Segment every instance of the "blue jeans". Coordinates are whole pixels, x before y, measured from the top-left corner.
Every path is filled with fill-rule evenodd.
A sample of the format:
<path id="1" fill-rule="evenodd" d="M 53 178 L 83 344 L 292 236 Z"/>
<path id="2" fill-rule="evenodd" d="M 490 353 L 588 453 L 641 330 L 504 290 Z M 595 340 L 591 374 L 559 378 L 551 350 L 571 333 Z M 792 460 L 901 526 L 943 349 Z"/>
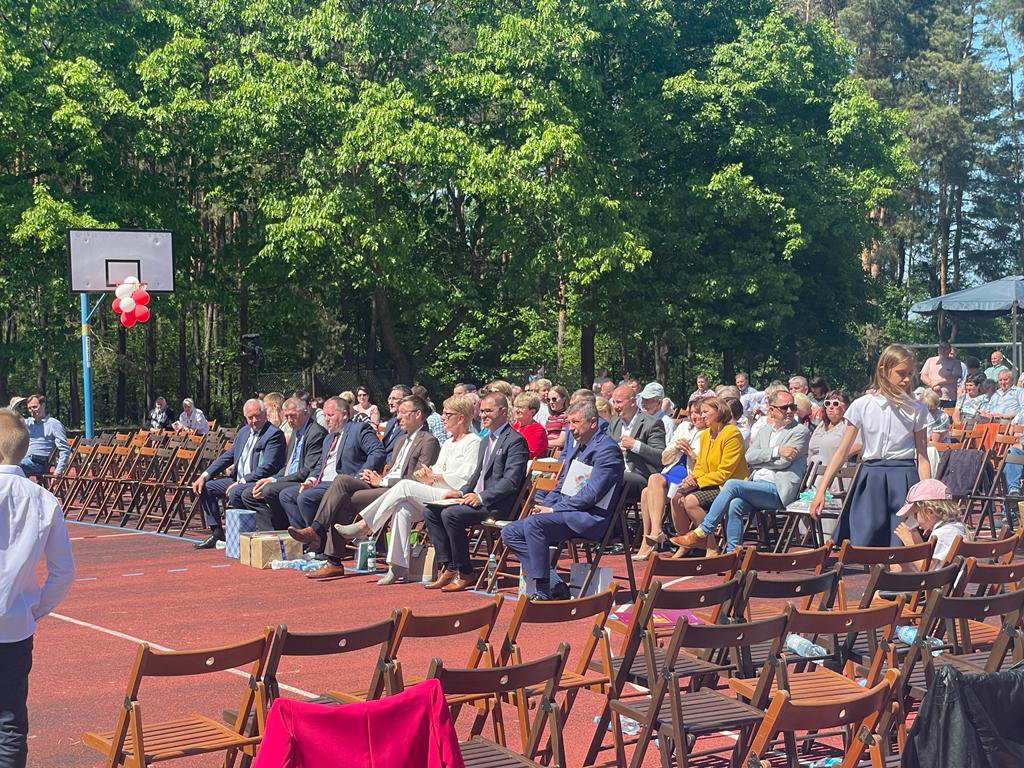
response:
<path id="1" fill-rule="evenodd" d="M 707 535 L 712 535 L 724 516 L 726 519 L 725 523 L 726 537 L 726 551 L 731 552 L 741 544 L 744 522 L 751 511 L 762 509 L 778 509 L 784 506 L 773 483 L 766 481 L 744 481 L 732 479 L 725 482 L 700 526 Z"/>
<path id="2" fill-rule="evenodd" d="M 1011 464 L 1007 463 L 1003 469 L 1003 474 L 1007 495 L 1019 495 L 1022 472 L 1024 466 L 1017 464 Z M 1009 449 L 1009 453 L 1018 456 L 1024 455 L 1024 449 L 1015 446 Z"/>

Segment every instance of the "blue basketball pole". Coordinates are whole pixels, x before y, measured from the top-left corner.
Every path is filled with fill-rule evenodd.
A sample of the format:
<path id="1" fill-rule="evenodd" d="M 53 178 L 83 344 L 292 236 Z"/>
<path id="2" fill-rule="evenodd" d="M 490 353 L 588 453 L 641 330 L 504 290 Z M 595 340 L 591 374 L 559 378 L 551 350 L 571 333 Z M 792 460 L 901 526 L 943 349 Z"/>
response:
<path id="1" fill-rule="evenodd" d="M 89 322 L 92 314 L 89 309 L 88 294 L 80 293 L 81 336 L 83 367 L 83 390 L 85 438 L 94 438 L 92 392 L 92 365 L 90 327 Z"/>

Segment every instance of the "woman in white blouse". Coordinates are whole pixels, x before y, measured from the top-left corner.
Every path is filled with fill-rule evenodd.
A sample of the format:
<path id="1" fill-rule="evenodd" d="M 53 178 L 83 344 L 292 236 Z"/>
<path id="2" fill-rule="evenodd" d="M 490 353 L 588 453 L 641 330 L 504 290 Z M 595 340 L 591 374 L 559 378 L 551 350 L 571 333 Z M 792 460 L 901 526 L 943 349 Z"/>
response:
<path id="1" fill-rule="evenodd" d="M 387 560 L 390 569 L 376 584 L 387 585 L 405 581 L 408 575 L 410 534 L 414 524 L 423 520 L 424 502 L 441 500 L 449 490 L 460 490 L 474 474 L 479 456 L 480 438 L 471 430 L 475 407 L 473 400 L 465 395 L 455 395 L 444 401 L 441 417 L 451 438 L 442 444 L 438 460 L 432 468 L 422 465 L 414 471 L 414 479 L 402 480 L 364 509 L 352 525 L 336 526 L 345 537 L 354 538 L 378 534 L 393 517 Z"/>

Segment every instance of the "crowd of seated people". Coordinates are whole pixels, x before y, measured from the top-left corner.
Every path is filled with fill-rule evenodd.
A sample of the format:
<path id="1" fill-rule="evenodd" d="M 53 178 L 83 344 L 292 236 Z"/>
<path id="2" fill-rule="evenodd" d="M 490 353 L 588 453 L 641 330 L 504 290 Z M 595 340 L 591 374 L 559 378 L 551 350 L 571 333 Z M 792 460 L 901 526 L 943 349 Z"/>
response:
<path id="1" fill-rule="evenodd" d="M 738 547 L 745 522 L 757 510 L 783 508 L 796 499 L 807 465 L 827 466 L 841 446 L 851 396 L 821 378 L 796 375 L 756 388 L 746 372 L 737 373 L 732 383 L 717 383 L 700 373 L 686 404 L 675 405 L 659 382 L 642 383 L 628 374 L 618 381 L 601 374 L 590 389 L 571 390 L 539 375 L 521 384 L 498 380 L 479 386 L 460 381 L 437 408 L 424 387 L 395 384 L 379 406 L 366 386 L 319 401 L 304 391 L 267 393 L 244 403 L 244 421 L 228 450 L 208 465 L 193 485 L 211 534 L 196 547 L 211 548 L 224 538 L 224 508 L 255 510 L 258 530 L 285 530 L 328 563 L 307 576 L 321 581 L 345 577 L 343 562 L 363 539 L 388 541 L 383 586 L 408 581 L 414 530 L 420 525 L 429 535 L 440 574 L 426 587 L 446 592 L 466 590 L 476 581 L 469 549 L 472 527 L 486 520 L 511 521 L 523 508 L 516 503 L 532 460 L 553 456 L 562 463 L 555 491 L 535 501 L 534 512 L 550 516 L 504 525 L 501 539 L 527 563 L 532 592 L 541 598 L 562 595 L 562 587 L 538 561 L 542 540 L 554 546 L 560 537 L 599 535 L 619 499 L 636 511 L 643 535 L 634 559 L 643 560 L 674 544 L 679 558 L 695 547 L 717 552 L 719 530 L 727 552 Z M 1024 400 L 1015 372 L 998 352 L 984 372 L 976 358 L 961 363 L 947 343 L 922 367 L 917 398 L 929 409 L 928 439 L 941 442 L 948 435 L 951 420 L 1022 419 Z M 210 425 L 189 398 L 174 421 L 164 398 L 158 398 L 149 417 L 150 428 L 202 431 Z M 34 427 L 44 438 L 45 402 L 36 397 Z M 860 445 L 846 445 L 846 459 L 857 457 Z M 575 479 L 581 465 L 588 475 L 581 488 Z M 42 447 L 25 461 L 42 462 Z M 610 495 L 593 493 L 607 485 Z M 1011 452 L 1024 455 L 1024 444 Z"/>

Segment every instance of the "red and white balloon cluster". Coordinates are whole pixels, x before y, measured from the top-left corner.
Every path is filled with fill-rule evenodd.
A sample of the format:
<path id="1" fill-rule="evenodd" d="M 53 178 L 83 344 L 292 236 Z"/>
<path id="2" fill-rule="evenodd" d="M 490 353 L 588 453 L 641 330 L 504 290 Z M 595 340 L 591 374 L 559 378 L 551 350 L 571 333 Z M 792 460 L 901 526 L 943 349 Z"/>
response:
<path id="1" fill-rule="evenodd" d="M 120 317 L 120 323 L 128 329 L 136 323 L 145 323 L 150 319 L 151 313 L 149 307 L 150 295 L 145 289 L 145 285 L 140 283 L 138 279 L 133 276 L 128 276 L 115 290 L 115 297 L 112 302 L 112 308 Z"/>

